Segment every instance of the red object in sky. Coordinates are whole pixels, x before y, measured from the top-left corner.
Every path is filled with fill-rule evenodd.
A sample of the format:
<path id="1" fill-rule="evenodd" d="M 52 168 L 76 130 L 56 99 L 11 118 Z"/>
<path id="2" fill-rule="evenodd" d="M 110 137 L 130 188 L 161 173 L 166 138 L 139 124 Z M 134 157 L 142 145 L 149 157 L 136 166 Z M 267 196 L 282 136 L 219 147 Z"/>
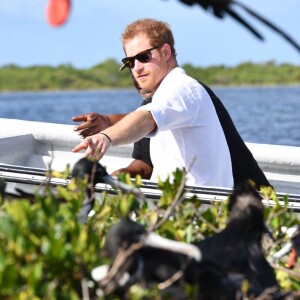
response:
<path id="1" fill-rule="evenodd" d="M 46 17 L 48 22 L 53 26 L 59 26 L 65 23 L 69 15 L 71 6 L 71 0 L 49 0 L 47 5 L 46 12 Z"/>

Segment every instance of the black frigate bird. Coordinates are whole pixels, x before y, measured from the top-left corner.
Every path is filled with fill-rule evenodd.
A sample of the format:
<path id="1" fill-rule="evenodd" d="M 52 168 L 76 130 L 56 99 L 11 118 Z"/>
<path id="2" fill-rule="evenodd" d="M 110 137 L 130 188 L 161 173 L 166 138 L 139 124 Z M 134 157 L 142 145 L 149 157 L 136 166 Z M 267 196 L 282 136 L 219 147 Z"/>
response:
<path id="1" fill-rule="evenodd" d="M 228 15 L 252 33 L 254 36 L 260 40 L 264 40 L 263 36 L 244 18 L 239 14 L 235 11 L 234 7 L 238 7 L 243 10 L 252 17 L 262 23 L 269 28 L 274 31 L 283 38 L 290 44 L 298 51 L 300 52 L 300 47 L 298 43 L 290 36 L 273 23 L 261 15 L 256 12 L 251 8 L 240 2 L 235 0 L 179 0 L 182 4 L 190 6 L 194 5 L 198 5 L 202 8 L 207 11 L 212 11 L 213 15 L 214 16 L 221 19 Z M 48 0 L 47 12 L 48 22 L 55 26 L 60 26 L 65 23 L 68 18 L 71 7 L 71 0 Z M 123 5 L 126 5 L 125 1 Z"/>
<path id="2" fill-rule="evenodd" d="M 85 198 L 81 209 L 78 216 L 79 220 L 85 223 L 87 219 L 89 214 L 93 207 L 95 202 L 94 193 L 93 194 L 94 186 L 98 183 L 105 183 L 110 185 L 117 190 L 121 190 L 127 193 L 131 193 L 135 195 L 138 200 L 143 200 L 144 198 L 140 190 L 119 181 L 108 174 L 106 170 L 98 161 L 88 158 L 82 158 L 76 162 L 72 170 L 72 179 L 77 180 L 82 180 L 87 179 L 87 185 Z"/>
<path id="3" fill-rule="evenodd" d="M 226 227 L 223 231 L 203 240 L 196 244 L 202 252 L 202 261 L 207 263 L 212 262 L 218 266 L 229 274 L 238 274 L 242 275 L 240 280 L 247 279 L 250 287 L 250 291 L 257 295 L 265 289 L 278 286 L 274 271 L 266 259 L 261 243 L 263 234 L 268 232 L 264 222 L 264 209 L 261 196 L 249 183 L 236 187 L 229 200 L 229 206 L 230 218 Z"/>
<path id="4" fill-rule="evenodd" d="M 171 285 L 177 288 L 176 294 L 182 294 L 184 289 L 178 289 L 181 283 L 187 283 L 199 285 L 199 294 L 196 299 L 243 299 L 238 297 L 243 281 L 247 280 L 249 284 L 248 294 L 256 296 L 271 288 L 270 299 L 283 299 L 285 294 L 280 293 L 274 271 L 266 259 L 261 244 L 262 236 L 266 229 L 263 214 L 263 206 L 260 195 L 252 187 L 247 185 L 235 190 L 231 196 L 229 204 L 230 218 L 226 228 L 222 231 L 197 243 L 191 244 L 181 243 L 163 238 L 152 232 L 148 232 L 140 225 L 129 219 L 124 219 L 111 227 L 106 238 L 106 251 L 114 262 L 112 266 L 116 270 L 115 262 L 120 259 L 119 255 L 123 252 L 124 262 L 119 264 L 119 272 L 115 272 L 115 276 L 105 274 L 99 275 L 96 268 L 92 274 L 93 278 L 98 281 L 101 289 L 107 292 L 107 287 L 110 286 L 110 291 L 114 290 L 119 294 L 124 294 L 131 285 L 138 282 L 147 285 L 154 283 L 162 283 L 182 272 L 180 276 Z M 124 254 L 126 250 L 134 249 L 130 253 Z"/>

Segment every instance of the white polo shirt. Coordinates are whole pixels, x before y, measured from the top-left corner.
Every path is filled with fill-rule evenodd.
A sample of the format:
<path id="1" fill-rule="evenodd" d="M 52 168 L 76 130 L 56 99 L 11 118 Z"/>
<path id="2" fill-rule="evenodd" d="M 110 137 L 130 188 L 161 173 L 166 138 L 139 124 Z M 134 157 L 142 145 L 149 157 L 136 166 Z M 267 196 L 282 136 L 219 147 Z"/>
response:
<path id="1" fill-rule="evenodd" d="M 153 96 L 151 103 L 138 108 L 140 110 L 146 110 L 150 111 L 157 125 L 157 129 L 155 133 L 150 136 L 150 153 L 152 162 L 154 167 L 151 180 L 157 181 L 159 177 L 164 180 L 167 176 L 171 176 L 173 171 L 177 168 L 182 169 L 184 166 L 188 171 L 187 180 L 186 184 L 196 186 L 213 186 L 233 188 L 233 180 L 231 158 L 227 143 L 213 104 L 206 90 L 194 79 L 188 76 L 182 68 L 177 67 L 171 70 L 163 80 Z"/>

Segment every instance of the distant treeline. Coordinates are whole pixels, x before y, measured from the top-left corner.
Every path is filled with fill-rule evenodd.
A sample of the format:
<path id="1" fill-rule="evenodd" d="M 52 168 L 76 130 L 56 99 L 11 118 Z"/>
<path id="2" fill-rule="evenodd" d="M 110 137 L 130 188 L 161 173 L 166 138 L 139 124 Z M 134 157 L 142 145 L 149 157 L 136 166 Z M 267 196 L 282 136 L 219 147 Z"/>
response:
<path id="1" fill-rule="evenodd" d="M 71 65 L 61 65 L 57 67 L 45 66 L 20 67 L 15 65 L 6 65 L 0 68 L 0 91 L 18 91 L 41 90 L 67 90 L 90 89 L 113 88 L 125 88 L 132 87 L 132 82 L 128 70 L 121 72 L 118 71 L 120 64 L 113 59 L 110 59 L 89 69 L 79 69 L 75 68 Z M 288 64 L 277 65 L 272 61 L 258 64 L 249 62 L 243 63 L 233 67 L 220 66 L 202 67 L 195 67 L 190 64 L 186 64 L 182 66 L 189 75 L 209 85 L 222 86 L 263 85 L 283 85 L 300 84 L 300 66 L 296 66 Z"/>

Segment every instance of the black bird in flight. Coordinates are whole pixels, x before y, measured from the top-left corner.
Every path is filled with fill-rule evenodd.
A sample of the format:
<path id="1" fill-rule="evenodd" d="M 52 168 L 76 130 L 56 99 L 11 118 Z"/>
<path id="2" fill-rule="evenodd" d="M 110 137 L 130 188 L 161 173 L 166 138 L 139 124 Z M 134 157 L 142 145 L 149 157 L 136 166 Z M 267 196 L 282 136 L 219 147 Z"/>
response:
<path id="1" fill-rule="evenodd" d="M 172 287 L 180 288 L 180 283 L 200 284 L 198 299 L 225 299 L 240 299 L 235 297 L 241 290 L 242 282 L 246 279 L 249 283 L 248 295 L 258 296 L 267 289 L 273 289 L 272 299 L 279 299 L 284 297 L 279 290 L 274 271 L 266 259 L 261 243 L 262 236 L 266 230 L 263 213 L 263 206 L 260 195 L 248 184 L 235 190 L 231 196 L 229 204 L 230 214 L 229 222 L 224 230 L 195 244 L 188 244 L 166 239 L 152 232 L 148 232 L 140 225 L 129 219 L 124 219 L 112 226 L 107 235 L 105 249 L 113 261 L 114 277 L 109 273 L 103 277 L 97 273 L 97 267 L 92 274 L 93 278 L 99 282 L 101 288 L 106 292 L 113 291 L 122 296 L 131 285 L 138 282 L 150 287 L 151 283 L 161 284 L 173 278 Z M 174 279 L 179 274 L 178 278 Z"/>
<path id="2" fill-rule="evenodd" d="M 252 17 L 262 23 L 269 28 L 277 33 L 295 48 L 300 52 L 300 46 L 295 40 L 273 23 L 255 11 L 251 8 L 238 1 L 232 0 L 178 0 L 183 3 L 190 6 L 195 5 L 195 4 L 201 6 L 204 10 L 208 11 L 212 11 L 213 15 L 218 18 L 223 19 L 227 14 L 231 17 L 241 25 L 251 32 L 254 36 L 260 40 L 264 40 L 264 37 L 244 18 L 235 11 L 234 7 L 239 7 Z"/>
<path id="3" fill-rule="evenodd" d="M 253 10 L 253 9 L 238 1 L 232 0 L 178 0 L 183 4 L 189 6 L 197 5 L 207 11 L 211 11 L 214 17 L 222 19 L 228 15 L 248 30 L 257 38 L 260 40 L 264 40 L 264 37 L 244 18 L 233 8 L 238 7 L 245 11 L 249 15 L 255 19 L 262 23 L 270 29 L 274 31 L 282 37 L 298 51 L 300 52 L 300 47 L 298 43 L 290 36 L 273 23 L 264 17 Z M 71 8 L 71 0 L 48 0 L 46 12 L 47 19 L 49 23 L 53 26 L 60 26 L 65 23 L 69 16 Z M 123 3 L 126 5 L 126 2 Z"/>

